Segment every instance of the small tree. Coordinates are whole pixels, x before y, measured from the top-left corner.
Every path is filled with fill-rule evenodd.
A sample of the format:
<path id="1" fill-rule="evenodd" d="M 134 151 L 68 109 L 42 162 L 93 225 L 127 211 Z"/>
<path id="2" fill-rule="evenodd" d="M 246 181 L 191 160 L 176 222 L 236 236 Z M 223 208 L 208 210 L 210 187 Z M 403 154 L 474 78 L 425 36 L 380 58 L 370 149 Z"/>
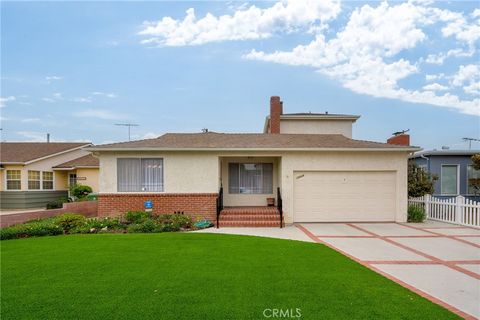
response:
<path id="1" fill-rule="evenodd" d="M 475 195 L 479 195 L 480 193 L 480 179 L 476 178 L 470 178 L 472 179 L 468 179 L 469 186 L 471 186 Z M 475 154 L 471 157 L 473 169 L 478 170 L 480 170 L 480 152 L 479 154 Z"/>
<path id="2" fill-rule="evenodd" d="M 418 166 L 416 163 L 410 162 L 408 166 L 408 193 L 409 197 L 418 197 L 422 196 L 426 194 L 432 194 L 434 191 L 434 183 L 438 178 L 434 175 L 431 174 Z"/>
<path id="3" fill-rule="evenodd" d="M 70 191 L 71 195 L 76 199 L 82 199 L 92 192 L 92 188 L 90 186 L 78 184 L 74 184 L 76 185 L 71 186 Z"/>

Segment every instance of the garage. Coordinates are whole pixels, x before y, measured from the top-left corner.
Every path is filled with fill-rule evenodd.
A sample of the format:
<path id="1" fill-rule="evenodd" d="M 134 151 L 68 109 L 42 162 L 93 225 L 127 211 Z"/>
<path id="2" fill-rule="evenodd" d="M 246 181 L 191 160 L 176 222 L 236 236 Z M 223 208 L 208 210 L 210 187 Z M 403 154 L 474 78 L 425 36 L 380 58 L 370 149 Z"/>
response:
<path id="1" fill-rule="evenodd" d="M 395 221 L 396 203 L 396 171 L 301 171 L 294 173 L 294 222 L 350 222 L 373 221 Z"/>

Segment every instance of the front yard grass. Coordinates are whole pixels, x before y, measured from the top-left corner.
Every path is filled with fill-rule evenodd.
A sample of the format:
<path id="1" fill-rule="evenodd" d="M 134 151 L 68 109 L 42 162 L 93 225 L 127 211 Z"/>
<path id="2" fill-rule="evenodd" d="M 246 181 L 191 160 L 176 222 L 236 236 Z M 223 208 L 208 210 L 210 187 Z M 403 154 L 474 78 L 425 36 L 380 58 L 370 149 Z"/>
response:
<path id="1" fill-rule="evenodd" d="M 294 241 L 242 236 L 186 233 L 164 233 L 160 234 L 118 234 L 76 235 L 1 241 L 1 320 L 12 319 L 264 319 L 264 309 L 301 309 L 302 319 L 450 319 L 459 317 L 322 245 Z"/>

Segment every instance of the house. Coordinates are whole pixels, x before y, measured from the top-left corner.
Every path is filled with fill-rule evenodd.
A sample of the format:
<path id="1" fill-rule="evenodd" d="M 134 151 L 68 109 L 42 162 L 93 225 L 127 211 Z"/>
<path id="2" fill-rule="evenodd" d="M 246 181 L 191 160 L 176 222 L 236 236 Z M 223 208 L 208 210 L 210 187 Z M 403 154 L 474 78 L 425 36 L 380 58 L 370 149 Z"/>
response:
<path id="1" fill-rule="evenodd" d="M 266 119 L 263 133 L 235 134 L 210 132 L 196 133 L 168 133 L 157 138 L 87 147 L 100 161 L 99 200 L 99 216 L 117 215 L 130 210 L 143 210 L 146 200 L 156 213 L 181 211 L 199 218 L 206 218 L 216 222 L 217 198 L 220 211 L 220 226 L 278 226 L 281 212 L 285 223 L 302 222 L 388 221 L 405 222 L 407 217 L 407 164 L 409 154 L 420 149 L 411 146 L 356 140 L 352 139 L 352 126 L 360 117 L 352 115 L 310 113 L 292 114 L 283 113 L 283 104 L 279 97 L 270 97 L 270 114 Z M 277 208 L 267 207 L 267 198 L 274 198 Z"/>
<path id="2" fill-rule="evenodd" d="M 441 150 L 432 150 L 417 152 L 410 157 L 411 161 L 415 163 L 420 167 L 434 175 L 439 179 L 434 182 L 434 196 L 443 197 L 449 197 L 461 195 L 480 202 L 480 190 L 475 190 L 474 185 L 480 182 L 480 170 L 474 170 L 471 158 L 473 154 L 480 153 L 480 150 L 455 150 L 443 149 Z"/>
<path id="3" fill-rule="evenodd" d="M 68 197 L 69 186 L 78 182 L 82 184 L 91 186 L 94 190 L 98 190 L 98 160 L 82 148 L 92 145 L 89 143 L 50 142 L 0 142 L 0 195 L 1 209 L 19 209 L 44 207 L 47 202 Z"/>

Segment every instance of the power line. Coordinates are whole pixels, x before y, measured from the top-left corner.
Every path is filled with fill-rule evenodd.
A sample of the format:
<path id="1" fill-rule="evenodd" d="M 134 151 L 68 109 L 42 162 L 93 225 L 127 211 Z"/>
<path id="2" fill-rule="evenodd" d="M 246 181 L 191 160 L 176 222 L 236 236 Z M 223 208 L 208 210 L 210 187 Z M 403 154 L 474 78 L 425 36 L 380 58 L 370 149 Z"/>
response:
<path id="1" fill-rule="evenodd" d="M 128 141 L 131 141 L 131 127 L 135 127 L 140 125 L 137 124 L 129 123 L 121 123 L 117 124 L 114 125 L 118 126 L 123 126 L 128 127 Z"/>
<path id="2" fill-rule="evenodd" d="M 469 150 L 471 150 L 471 145 L 472 141 L 476 142 L 480 142 L 480 139 L 471 138 L 467 137 L 462 138 L 463 141 L 468 141 L 469 145 Z"/>

